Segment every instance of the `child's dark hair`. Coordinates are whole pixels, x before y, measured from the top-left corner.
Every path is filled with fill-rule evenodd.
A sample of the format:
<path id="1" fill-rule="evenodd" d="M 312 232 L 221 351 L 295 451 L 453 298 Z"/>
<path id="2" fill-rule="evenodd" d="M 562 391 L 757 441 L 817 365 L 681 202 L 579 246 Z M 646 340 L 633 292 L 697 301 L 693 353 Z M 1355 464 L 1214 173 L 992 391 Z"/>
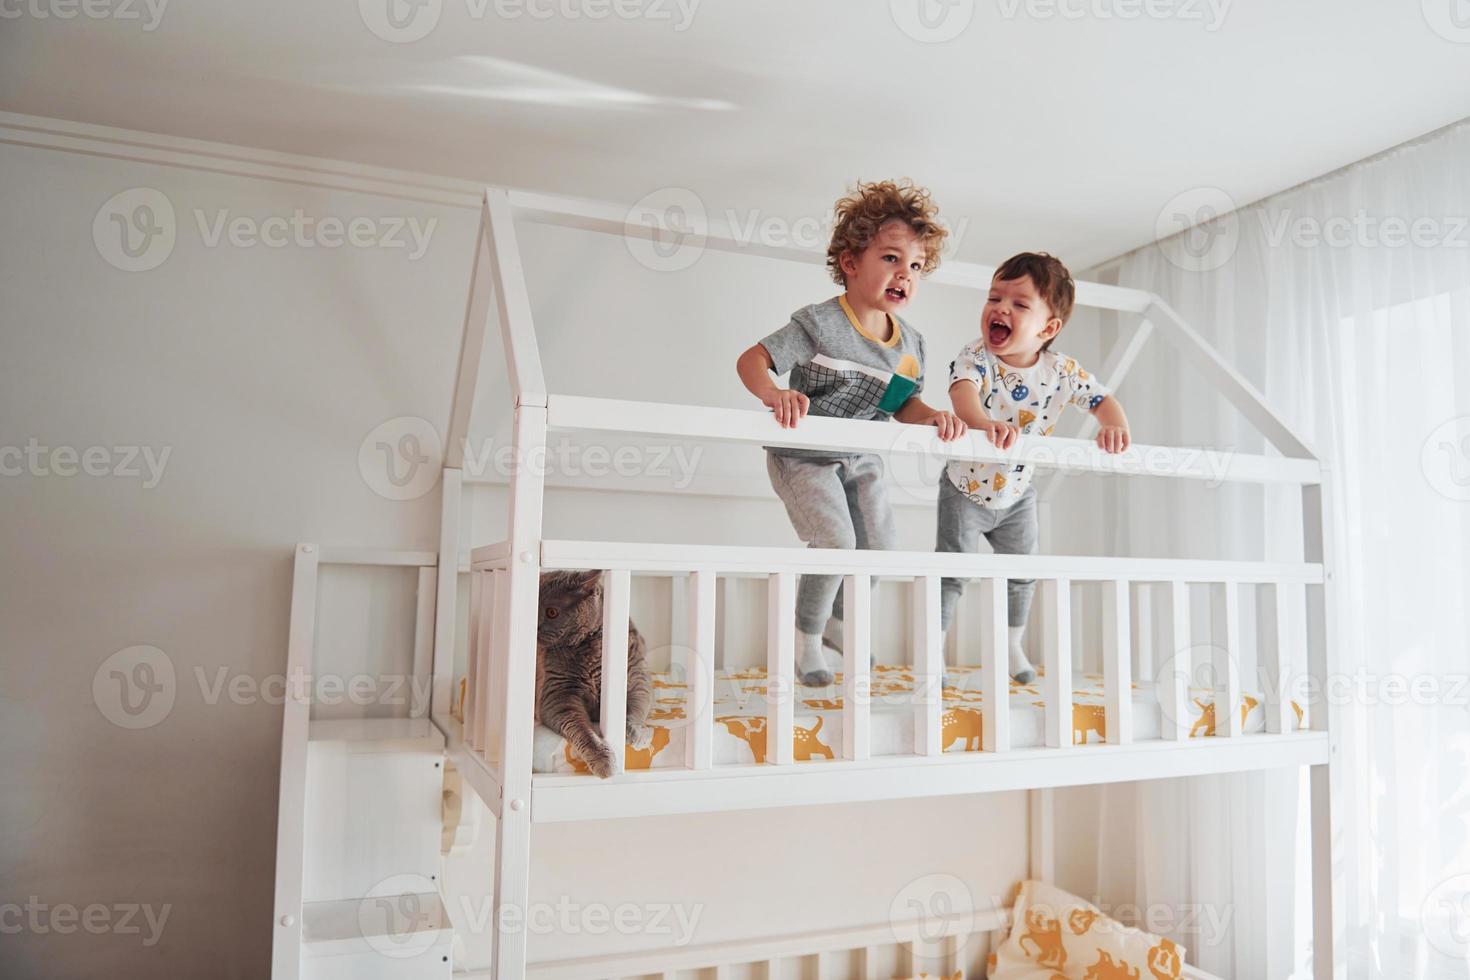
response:
<path id="1" fill-rule="evenodd" d="M 858 183 L 854 191 L 838 200 L 834 207 L 834 224 L 827 254 L 827 266 L 834 282 L 846 286 L 846 278 L 841 268 L 841 257 L 847 253 L 857 255 L 867 248 L 882 226 L 892 219 L 902 221 L 919 237 L 925 252 L 925 261 L 921 273 L 926 276 L 939 265 L 941 245 L 949 232 L 937 220 L 938 209 L 927 190 L 906 179 L 896 182 L 891 180 L 869 183 Z"/>
<path id="2" fill-rule="evenodd" d="M 1029 276 L 1037 291 L 1050 309 L 1053 316 L 1060 319 L 1065 326 L 1071 314 L 1075 299 L 1075 284 L 1068 269 L 1059 259 L 1045 252 L 1023 252 L 1009 258 L 997 268 L 993 278 L 1002 281 L 1011 281 Z M 1054 337 L 1043 343 L 1042 350 L 1049 350 Z"/>

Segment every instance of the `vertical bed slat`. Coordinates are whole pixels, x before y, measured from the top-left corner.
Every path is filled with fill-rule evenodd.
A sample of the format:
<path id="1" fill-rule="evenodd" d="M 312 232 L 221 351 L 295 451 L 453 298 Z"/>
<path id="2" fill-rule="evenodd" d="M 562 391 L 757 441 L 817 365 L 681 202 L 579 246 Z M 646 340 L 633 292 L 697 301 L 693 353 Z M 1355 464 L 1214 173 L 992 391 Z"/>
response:
<path id="1" fill-rule="evenodd" d="M 1136 677 L 1150 679 L 1155 676 L 1155 639 L 1153 628 L 1155 622 L 1154 601 L 1155 588 L 1148 585 L 1132 590 L 1131 605 L 1134 609 L 1134 621 L 1138 623 Z"/>
<path id="2" fill-rule="evenodd" d="M 981 658 L 982 732 L 982 750 L 1004 753 L 1010 750 L 1010 680 L 1008 668 L 1008 610 L 1005 578 L 986 578 L 979 581 L 983 619 L 979 625 Z"/>
<path id="3" fill-rule="evenodd" d="M 1217 642 L 1212 652 L 1215 661 L 1214 696 L 1215 736 L 1228 738 L 1240 736 L 1242 729 L 1239 707 L 1241 703 L 1240 664 L 1241 648 L 1240 609 L 1238 585 L 1234 582 L 1217 583 L 1212 589 L 1213 613 Z"/>
<path id="4" fill-rule="evenodd" d="M 1192 724 L 1188 708 L 1189 682 L 1191 671 L 1189 596 L 1187 583 L 1180 581 L 1166 583 L 1169 598 L 1165 605 L 1166 632 L 1168 647 L 1157 681 L 1157 691 L 1161 712 L 1161 737 L 1168 740 L 1183 740 L 1188 738 Z"/>
<path id="5" fill-rule="evenodd" d="M 496 575 L 494 571 L 471 572 L 470 628 L 471 634 L 469 656 L 474 665 L 473 677 L 467 673 L 466 700 L 473 696 L 476 708 L 474 721 L 466 723 L 466 738 L 475 750 L 488 760 L 495 746 L 490 735 L 495 704 L 494 663 L 492 655 L 496 615 L 495 605 Z"/>
<path id="6" fill-rule="evenodd" d="M 462 470 L 455 468 L 444 468 L 441 478 L 442 493 L 441 498 L 439 553 L 436 580 L 436 597 L 434 610 L 433 685 L 430 713 L 448 715 L 456 692 L 453 673 L 456 661 L 455 649 L 457 638 L 457 597 L 459 585 L 459 515 L 462 503 Z"/>
<path id="7" fill-rule="evenodd" d="M 1283 733 L 1295 730 L 1295 718 L 1291 710 L 1290 681 L 1294 665 L 1301 663 L 1306 641 L 1305 619 L 1306 607 L 1305 585 L 1298 582 L 1276 582 L 1272 591 L 1274 602 L 1275 640 L 1268 648 L 1264 672 L 1264 707 L 1268 733 Z"/>
<path id="8" fill-rule="evenodd" d="M 603 666 L 601 678 L 600 725 L 604 740 L 612 756 L 614 772 L 622 772 L 625 763 L 629 616 L 631 578 L 628 570 L 612 570 L 605 573 L 603 597 Z"/>
<path id="9" fill-rule="evenodd" d="M 1045 744 L 1049 747 L 1063 747 L 1073 745 L 1073 704 L 1070 579 L 1048 579 L 1041 582 L 1046 627 L 1044 664 L 1045 674 L 1043 692 L 1045 703 Z"/>
<path id="10" fill-rule="evenodd" d="M 479 644 L 474 654 L 480 665 L 479 723 L 481 752 L 488 758 L 499 760 L 505 758 L 494 721 L 494 706 L 503 702 L 507 680 L 507 652 L 498 648 L 496 641 L 501 635 L 497 624 L 508 614 L 509 602 L 510 574 L 508 570 L 492 570 L 482 574 Z"/>
<path id="11" fill-rule="evenodd" d="M 792 572 L 777 572 L 769 576 L 768 595 L 767 761 L 779 765 L 794 763 L 793 727 L 794 723 L 795 609 L 796 578 Z"/>
<path id="12" fill-rule="evenodd" d="M 843 678 L 842 692 L 843 708 L 843 758 L 850 760 L 868 760 L 871 752 L 870 725 L 871 691 L 870 659 L 871 649 L 871 597 L 870 576 L 863 573 L 845 576 L 843 584 L 844 593 Z"/>
<path id="13" fill-rule="evenodd" d="M 486 758 L 496 747 L 490 734 L 497 694 L 494 653 L 495 624 L 500 613 L 496 603 L 504 598 L 496 594 L 505 575 L 492 570 L 479 573 L 478 602 L 472 602 L 472 625 L 475 629 L 476 641 L 471 648 L 471 656 L 476 664 L 475 680 L 467 684 L 467 698 L 470 687 L 475 689 L 476 719 L 471 731 L 472 745 Z"/>
<path id="14" fill-rule="evenodd" d="M 469 642 L 466 666 L 464 701 L 463 706 L 463 738 L 472 750 L 480 751 L 480 714 L 478 702 L 478 677 L 481 667 L 481 652 L 480 617 L 483 603 L 488 599 L 484 592 L 487 573 L 472 570 L 469 579 Z"/>
<path id="15" fill-rule="evenodd" d="M 432 664 L 434 621 L 434 611 L 436 599 L 436 567 L 424 566 L 419 568 L 416 594 L 415 637 L 412 674 L 410 717 L 421 718 L 428 714 L 430 686 L 432 681 Z"/>
<path id="16" fill-rule="evenodd" d="M 715 604 L 716 574 L 708 570 L 696 570 L 689 575 L 686 615 L 686 624 L 688 628 L 686 681 L 688 685 L 686 763 L 690 769 L 708 769 L 712 766 L 715 639 Z"/>
<path id="17" fill-rule="evenodd" d="M 938 756 L 942 750 L 942 713 L 943 635 L 940 629 L 940 577 L 931 575 L 915 579 L 912 597 L 912 624 L 915 692 L 914 753 L 923 756 Z"/>
<path id="18" fill-rule="evenodd" d="M 1131 660 L 1130 588 L 1126 579 L 1102 582 L 1103 662 L 1105 701 L 1105 740 L 1108 744 L 1127 745 L 1133 742 L 1133 706 Z"/>

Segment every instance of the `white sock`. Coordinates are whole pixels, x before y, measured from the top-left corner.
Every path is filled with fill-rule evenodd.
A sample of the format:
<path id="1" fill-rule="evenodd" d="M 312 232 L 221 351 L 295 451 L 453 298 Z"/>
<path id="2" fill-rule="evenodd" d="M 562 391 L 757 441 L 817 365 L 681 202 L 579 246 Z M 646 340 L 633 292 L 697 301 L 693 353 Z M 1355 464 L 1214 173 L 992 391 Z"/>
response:
<path id="1" fill-rule="evenodd" d="M 1010 675 L 1019 683 L 1027 683 L 1035 679 L 1036 673 L 1035 669 L 1025 654 L 1023 645 L 1025 626 L 1013 626 L 1008 628 L 1009 641 L 1008 646 L 1008 662 Z"/>
<path id="2" fill-rule="evenodd" d="M 831 616 L 826 624 L 821 639 L 823 643 L 840 653 L 844 648 L 844 621 Z"/>
<path id="3" fill-rule="evenodd" d="M 824 685 L 832 682 L 832 676 L 822 652 L 822 638 L 820 634 L 809 634 L 797 629 L 796 634 L 796 672 L 806 683 Z"/>

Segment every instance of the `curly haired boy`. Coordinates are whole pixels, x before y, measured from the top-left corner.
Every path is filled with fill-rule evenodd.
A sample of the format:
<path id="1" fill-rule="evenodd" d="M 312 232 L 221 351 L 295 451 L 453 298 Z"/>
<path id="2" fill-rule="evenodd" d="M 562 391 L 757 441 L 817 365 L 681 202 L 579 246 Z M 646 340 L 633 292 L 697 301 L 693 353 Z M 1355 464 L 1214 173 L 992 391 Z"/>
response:
<path id="1" fill-rule="evenodd" d="M 951 412 L 931 408 L 918 397 L 924 385 L 925 345 L 921 334 L 899 315 L 913 300 L 921 278 L 936 269 L 946 234 L 928 191 L 908 181 L 864 183 L 838 201 L 826 266 L 844 294 L 794 312 L 789 323 L 746 350 L 737 361 L 737 372 L 748 390 L 771 409 L 779 426 L 792 428 L 806 415 L 935 425 L 942 440 L 950 441 L 964 434 L 967 425 Z M 876 455 L 767 447 L 768 473 L 797 533 L 809 547 L 883 550 L 895 547 L 894 520 L 882 479 L 882 460 Z M 840 650 L 842 608 L 838 575 L 802 575 L 797 594 L 796 675 L 802 683 L 821 687 L 834 680 L 822 651 L 823 641 Z M 788 387 L 781 388 L 772 376 L 790 373 Z"/>

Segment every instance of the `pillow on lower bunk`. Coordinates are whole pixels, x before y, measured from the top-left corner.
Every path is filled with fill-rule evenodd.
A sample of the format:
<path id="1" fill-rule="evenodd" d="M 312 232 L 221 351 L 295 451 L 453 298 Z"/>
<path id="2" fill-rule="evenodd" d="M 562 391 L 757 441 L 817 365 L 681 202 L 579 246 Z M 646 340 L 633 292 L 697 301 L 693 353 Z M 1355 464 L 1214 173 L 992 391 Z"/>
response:
<path id="1" fill-rule="evenodd" d="M 1184 948 L 1168 939 L 1122 924 L 1102 914 L 1094 905 L 1040 881 L 1027 881 L 1022 883 L 1014 908 L 1010 934 L 991 956 L 989 976 L 992 980 L 1176 980 L 1181 977 Z"/>

